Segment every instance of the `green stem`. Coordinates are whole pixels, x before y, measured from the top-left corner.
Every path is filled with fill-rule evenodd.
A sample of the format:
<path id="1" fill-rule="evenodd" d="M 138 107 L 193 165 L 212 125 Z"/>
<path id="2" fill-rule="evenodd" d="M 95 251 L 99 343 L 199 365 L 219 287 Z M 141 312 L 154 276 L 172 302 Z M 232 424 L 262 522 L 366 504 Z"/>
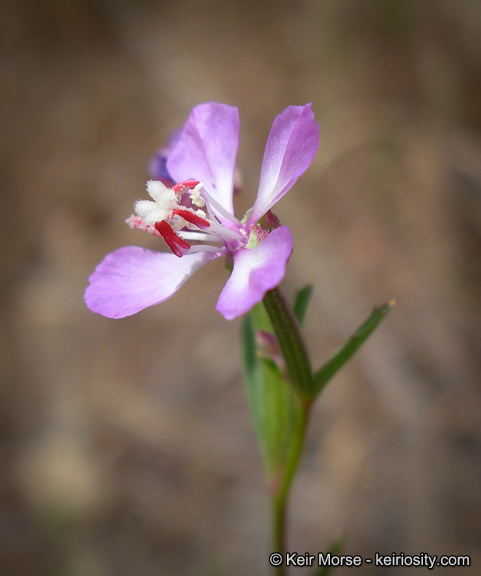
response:
<path id="1" fill-rule="evenodd" d="M 284 469 L 282 470 L 280 480 L 272 490 L 271 495 L 272 519 L 272 550 L 281 554 L 285 560 L 286 546 L 287 507 L 291 487 L 303 450 L 310 410 L 310 404 L 301 407 L 299 414 L 300 416 L 295 429 L 293 432 L 291 445 Z M 274 569 L 274 573 L 284 576 L 286 572 L 284 564 Z"/>
<path id="2" fill-rule="evenodd" d="M 311 367 L 307 351 L 301 336 L 299 325 L 291 309 L 279 289 L 277 288 L 266 293 L 263 303 L 273 327 L 285 361 L 290 381 L 296 393 L 297 399 L 300 403 L 298 412 L 299 416 L 295 424 L 290 441 L 289 451 L 284 466 L 271 489 L 272 523 L 272 539 L 273 551 L 281 553 L 285 561 L 286 547 L 286 529 L 288 500 L 292 483 L 302 454 L 312 398 L 313 377 Z M 274 568 L 274 572 L 279 576 L 285 576 L 287 573 L 284 562 L 278 567 Z"/>
<path id="3" fill-rule="evenodd" d="M 272 519 L 272 551 L 280 553 L 284 559 L 286 550 L 285 541 L 286 511 L 286 502 L 274 496 L 271 501 Z M 285 576 L 286 572 L 284 561 L 277 567 L 273 567 L 273 573 L 279 576 Z"/>
<path id="4" fill-rule="evenodd" d="M 289 376 L 290 381 L 302 402 L 311 403 L 313 384 L 312 371 L 307 351 L 301 336 L 299 325 L 290 307 L 278 287 L 267 292 L 263 300 L 263 303 L 272 324 L 284 358 Z"/>

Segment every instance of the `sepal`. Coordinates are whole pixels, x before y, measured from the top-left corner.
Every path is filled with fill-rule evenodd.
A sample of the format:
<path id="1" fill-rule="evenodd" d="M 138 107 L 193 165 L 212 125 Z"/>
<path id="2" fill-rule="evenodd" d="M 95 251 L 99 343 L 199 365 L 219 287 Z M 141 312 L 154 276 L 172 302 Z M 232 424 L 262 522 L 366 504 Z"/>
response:
<path id="1" fill-rule="evenodd" d="M 303 417 L 301 405 L 290 384 L 284 377 L 285 372 L 274 357 L 267 357 L 264 349 L 259 343 L 258 334 L 269 334 L 275 339 L 272 326 L 262 304 L 258 304 L 244 317 L 242 329 L 242 339 L 245 380 L 252 417 L 266 472 L 268 484 L 274 494 L 280 487 L 288 461 L 292 456 L 292 445 L 295 434 Z"/>

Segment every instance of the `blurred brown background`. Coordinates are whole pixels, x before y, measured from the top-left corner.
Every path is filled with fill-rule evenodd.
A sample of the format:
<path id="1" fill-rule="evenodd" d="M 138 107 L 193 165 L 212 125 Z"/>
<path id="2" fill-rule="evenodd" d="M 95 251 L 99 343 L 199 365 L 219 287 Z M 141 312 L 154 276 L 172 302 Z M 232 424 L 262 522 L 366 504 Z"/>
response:
<path id="1" fill-rule="evenodd" d="M 289 549 L 300 553 L 324 551 L 336 537 L 344 534 L 347 554 L 472 554 L 474 569 L 446 569 L 445 574 L 478 574 L 481 561 L 481 450 L 480 421 L 481 327 L 481 4 L 476 0 L 244 0 L 228 1 L 20 0 L 2 3 L 0 23 L 2 248 L 1 252 L 0 523 L 0 576 L 267 575 L 269 513 L 261 466 L 244 396 L 238 350 L 239 321 L 227 322 L 213 308 L 227 275 L 219 261 L 198 272 L 172 300 L 126 320 L 107 320 L 88 311 L 82 301 L 88 277 L 105 253 L 128 243 L 159 248 L 157 240 L 127 228 L 123 221 L 144 191 L 147 159 L 198 102 L 216 100 L 239 106 L 241 118 L 240 164 L 245 186 L 237 204 L 239 216 L 253 203 L 265 141 L 273 118 L 288 105 L 311 103 L 321 127 L 321 147 L 312 167 L 275 209 L 282 222 L 292 227 L 296 248 L 283 286 L 288 294 L 309 281 L 316 287 L 305 332 L 317 367 L 378 304 L 397 298 L 393 313 L 352 364 L 332 384 L 315 409 L 306 452 L 293 494 Z M 412 569 L 391 570 L 366 566 L 338 574 L 411 574 Z"/>

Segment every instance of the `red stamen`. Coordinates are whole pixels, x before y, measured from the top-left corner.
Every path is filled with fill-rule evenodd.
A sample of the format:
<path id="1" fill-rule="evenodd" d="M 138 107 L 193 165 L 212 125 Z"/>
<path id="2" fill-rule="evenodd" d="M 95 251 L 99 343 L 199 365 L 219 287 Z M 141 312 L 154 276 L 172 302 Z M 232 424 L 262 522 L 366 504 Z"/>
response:
<path id="1" fill-rule="evenodd" d="M 199 183 L 199 181 L 192 179 L 191 180 L 187 180 L 174 185 L 172 189 L 177 193 L 178 192 L 187 189 L 194 189 Z"/>
<path id="2" fill-rule="evenodd" d="M 194 213 L 188 210 L 182 209 L 177 209 L 172 211 L 172 217 L 175 215 L 179 215 L 180 217 L 201 229 L 205 229 L 210 227 L 210 223 L 208 221 Z"/>
<path id="3" fill-rule="evenodd" d="M 154 227 L 160 234 L 163 238 L 166 243 L 175 255 L 180 258 L 188 252 L 191 246 L 184 240 L 177 235 L 171 227 L 166 221 L 156 222 Z"/>

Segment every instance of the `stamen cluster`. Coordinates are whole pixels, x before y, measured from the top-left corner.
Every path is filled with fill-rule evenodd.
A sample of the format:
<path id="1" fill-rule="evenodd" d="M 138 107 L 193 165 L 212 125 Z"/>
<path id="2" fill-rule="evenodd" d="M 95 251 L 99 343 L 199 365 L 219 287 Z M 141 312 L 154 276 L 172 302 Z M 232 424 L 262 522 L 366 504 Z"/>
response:
<path id="1" fill-rule="evenodd" d="M 210 196 L 200 182 L 192 179 L 175 184 L 171 189 L 159 181 L 151 180 L 147 182 L 147 191 L 153 200 L 139 200 L 134 205 L 135 213 L 126 220 L 127 224 L 132 228 L 144 230 L 157 236 L 162 237 L 174 254 L 180 258 L 189 252 L 210 251 L 219 251 L 223 248 L 230 251 L 247 243 L 247 235 L 243 226 L 235 217 L 227 212 L 215 199 Z M 187 240 L 203 243 L 192 246 Z M 208 243 L 213 242 L 216 246 Z"/>

